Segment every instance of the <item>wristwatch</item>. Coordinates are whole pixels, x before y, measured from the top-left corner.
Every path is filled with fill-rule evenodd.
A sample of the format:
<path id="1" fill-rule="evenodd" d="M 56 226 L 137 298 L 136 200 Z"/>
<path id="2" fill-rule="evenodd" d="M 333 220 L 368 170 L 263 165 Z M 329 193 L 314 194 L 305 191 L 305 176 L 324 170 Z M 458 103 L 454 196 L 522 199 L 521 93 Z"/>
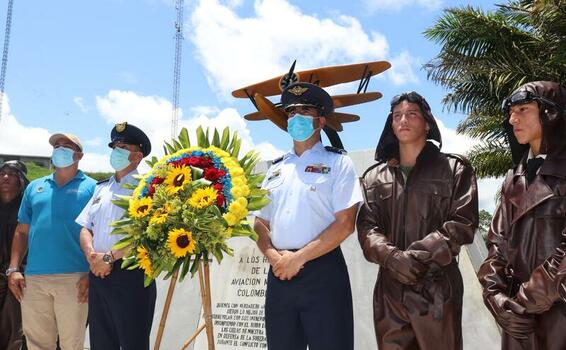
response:
<path id="1" fill-rule="evenodd" d="M 105 253 L 104 254 L 102 258 L 103 262 L 109 265 L 113 264 L 114 260 L 115 260 L 113 255 L 112 252 L 113 251 L 109 251 Z"/>
<path id="2" fill-rule="evenodd" d="M 8 277 L 11 273 L 15 272 L 19 272 L 19 268 L 17 267 L 9 267 L 5 272 L 6 277 Z"/>

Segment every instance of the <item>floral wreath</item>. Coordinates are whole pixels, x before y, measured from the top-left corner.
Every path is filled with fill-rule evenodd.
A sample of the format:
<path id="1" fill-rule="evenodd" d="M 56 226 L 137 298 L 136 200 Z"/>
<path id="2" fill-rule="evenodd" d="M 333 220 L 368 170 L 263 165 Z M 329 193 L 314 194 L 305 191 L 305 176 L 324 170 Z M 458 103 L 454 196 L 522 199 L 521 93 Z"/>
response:
<path id="1" fill-rule="evenodd" d="M 253 149 L 238 161 L 241 142 L 235 131 L 231 138 L 228 127 L 223 130 L 222 137 L 214 128 L 212 141 L 209 141 L 209 132 L 199 127 L 196 132 L 198 141 L 196 146 L 191 146 L 187 130 L 183 128 L 178 138 L 169 143 L 164 143 L 165 156 L 159 160 L 155 157 L 147 163 L 153 168 L 146 174 L 139 177 L 139 184 L 128 187 L 133 190 L 132 196 L 123 197 L 113 202 L 125 210 L 122 219 L 113 223 L 113 233 L 123 235 L 122 239 L 115 245 L 113 249 L 127 249 L 121 268 L 135 269 L 140 267 L 145 273 L 146 286 L 163 272 L 167 272 L 166 279 L 179 270 L 181 279 L 190 271 L 192 275 L 198 270 L 199 262 L 213 255 L 219 263 L 225 253 L 233 256 L 233 250 L 226 244 L 229 237 L 246 236 L 257 241 L 257 235 L 247 220 L 248 211 L 258 210 L 269 203 L 265 190 L 259 189 L 265 175 L 251 173 L 260 158 Z"/>

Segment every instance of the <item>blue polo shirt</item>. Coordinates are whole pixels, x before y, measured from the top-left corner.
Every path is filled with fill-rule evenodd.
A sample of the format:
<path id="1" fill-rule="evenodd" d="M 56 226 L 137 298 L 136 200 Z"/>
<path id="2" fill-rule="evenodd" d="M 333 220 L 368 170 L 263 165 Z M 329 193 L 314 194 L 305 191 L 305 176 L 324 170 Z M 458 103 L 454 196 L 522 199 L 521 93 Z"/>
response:
<path id="1" fill-rule="evenodd" d="M 25 190 L 18 214 L 18 222 L 29 225 L 28 250 L 27 265 L 24 273 L 29 275 L 89 272 L 88 264 L 80 247 L 80 232 L 81 226 L 74 222 L 76 218 L 90 199 L 97 182 L 79 170 L 77 174 L 73 179 L 60 188 L 55 181 L 53 174 L 32 181 Z"/>

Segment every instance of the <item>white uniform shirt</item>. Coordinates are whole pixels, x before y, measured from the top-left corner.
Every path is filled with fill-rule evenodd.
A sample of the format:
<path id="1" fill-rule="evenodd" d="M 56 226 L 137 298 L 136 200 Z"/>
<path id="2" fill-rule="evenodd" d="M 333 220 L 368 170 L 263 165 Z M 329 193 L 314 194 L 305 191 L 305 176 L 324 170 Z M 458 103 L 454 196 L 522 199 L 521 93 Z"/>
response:
<path id="1" fill-rule="evenodd" d="M 114 221 L 121 219 L 124 210 L 112 203 L 112 200 L 119 199 L 119 196 L 124 196 L 131 195 L 133 190 L 124 188 L 124 184 L 137 184 L 138 180 L 132 177 L 138 173 L 136 169 L 124 176 L 118 183 L 114 176 L 103 182 L 98 183 L 92 197 L 75 221 L 77 223 L 93 232 L 93 247 L 96 252 L 105 252 L 110 251 L 113 245 L 121 239 L 124 235 L 114 235 L 110 232 L 114 229 L 109 225 Z"/>
<path id="2" fill-rule="evenodd" d="M 278 249 L 300 249 L 320 235 L 335 219 L 335 213 L 348 208 L 363 201 L 359 183 L 351 159 L 344 155 L 327 151 L 319 141 L 312 149 L 305 151 L 299 158 L 293 150 L 284 155 L 282 160 L 272 165 L 267 172 L 262 188 L 269 190 L 271 202 L 258 213 L 259 217 L 270 222 L 272 244 Z"/>

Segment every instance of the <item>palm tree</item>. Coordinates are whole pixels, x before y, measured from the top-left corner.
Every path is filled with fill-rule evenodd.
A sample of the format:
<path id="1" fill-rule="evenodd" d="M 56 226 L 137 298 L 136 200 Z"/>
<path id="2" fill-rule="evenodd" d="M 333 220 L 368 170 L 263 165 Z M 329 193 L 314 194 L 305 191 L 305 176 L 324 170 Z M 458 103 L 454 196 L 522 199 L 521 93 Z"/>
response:
<path id="1" fill-rule="evenodd" d="M 467 117 L 459 123 L 457 131 L 472 137 L 481 138 L 482 142 L 473 148 L 468 155 L 479 177 L 501 176 L 513 165 L 502 126 L 501 101 L 525 82 L 539 80 L 551 80 L 566 84 L 566 0 L 510 0 L 507 4 L 497 5 L 496 11 L 486 12 L 470 6 L 446 9 L 436 24 L 424 32 L 426 38 L 442 45 L 439 55 L 425 65 L 429 80 L 446 87 L 449 92 L 442 101 L 448 109 L 465 113 Z"/>

